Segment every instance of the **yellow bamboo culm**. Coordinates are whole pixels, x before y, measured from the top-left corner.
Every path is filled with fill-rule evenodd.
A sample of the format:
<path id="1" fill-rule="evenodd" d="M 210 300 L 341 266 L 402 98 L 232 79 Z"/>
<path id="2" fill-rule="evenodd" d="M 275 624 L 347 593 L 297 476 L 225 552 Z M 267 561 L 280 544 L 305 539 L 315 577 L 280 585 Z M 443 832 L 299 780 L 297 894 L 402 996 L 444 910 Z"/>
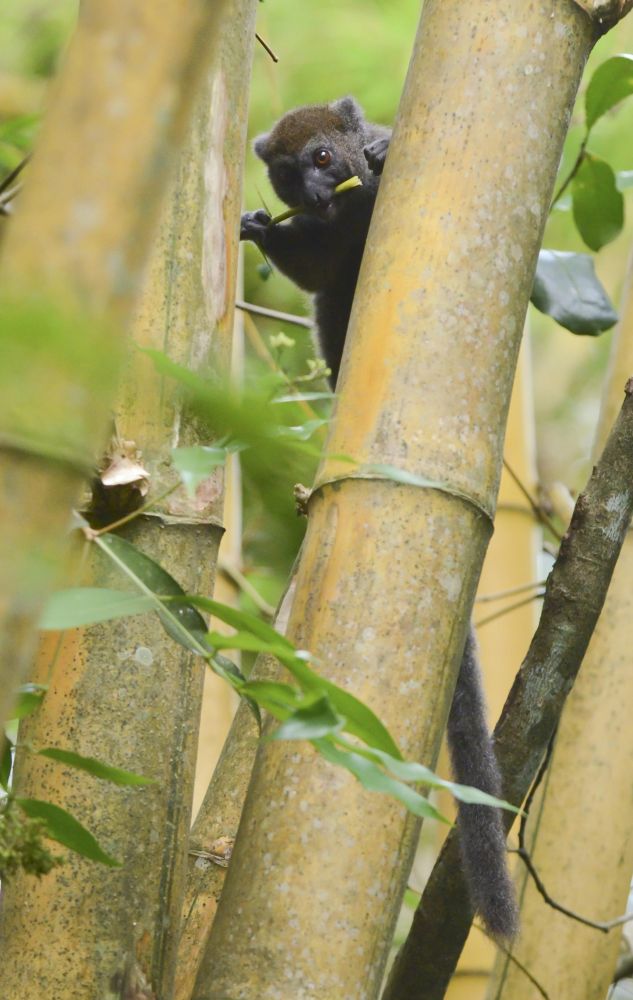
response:
<path id="1" fill-rule="evenodd" d="M 434 764 L 464 643 L 474 591 L 490 531 L 500 471 L 504 425 L 533 270 L 569 115 L 593 33 L 583 13 L 572 5 L 564 6 L 553 25 L 550 3 L 531 4 L 528 31 L 524 3 L 514 0 L 495 12 L 493 45 L 489 2 L 427 0 L 365 254 L 342 367 L 334 422 L 312 499 L 287 634 L 317 657 L 320 671 L 355 693 L 381 715 L 407 756 Z M 310 747 L 266 741 L 260 748 L 205 960 L 209 976 L 196 984 L 195 1000 L 247 997 L 375 998 L 378 994 L 394 924 L 410 868 L 418 827 L 393 800 L 366 791 L 346 773 L 323 762 Z M 385 464 L 450 485 L 448 490 L 419 488 L 372 477 L 371 468 Z M 351 456 L 362 465 L 358 477 L 335 455 Z M 539 86 L 534 86 L 534 37 L 539 37 Z M 514 210 L 529 198 L 530 212 Z"/>
<path id="2" fill-rule="evenodd" d="M 633 868 L 633 844 L 630 834 L 633 818 L 630 765 L 633 754 L 633 677 L 629 666 L 633 644 L 633 539 L 626 539 L 613 575 L 607 598 L 580 672 L 563 713 L 550 766 L 529 827 L 529 845 L 535 865 L 551 897 L 569 909 L 594 921 L 609 921 L 625 912 Z M 525 878 L 521 911 L 522 932 L 512 952 L 555 1000 L 604 1000 L 614 972 L 621 932 L 617 927 L 606 936 L 548 907 L 531 880 Z M 620 320 L 615 334 L 594 452 L 598 455 L 621 404 L 624 385 L 633 372 L 633 260 L 632 256 Z M 536 1000 L 541 994 L 518 967 L 500 955 L 487 1000 Z"/>
<path id="3" fill-rule="evenodd" d="M 155 783 L 140 792 L 103 785 L 87 775 L 50 766 L 31 756 L 19 761 L 15 790 L 25 796 L 49 800 L 69 810 L 95 834 L 122 864 L 121 870 L 108 870 L 69 854 L 66 865 L 40 881 L 18 875 L 4 890 L 1 936 L 3 995 L 27 999 L 68 995 L 69 982 L 77 1000 L 90 1000 L 116 994 L 172 997 L 186 863 L 196 747 L 204 664 L 168 637 L 152 615 L 65 632 L 53 658 L 50 642 L 40 653 L 37 679 L 52 681 L 43 706 L 21 731 L 21 738 L 39 745 L 61 745 L 155 779 Z M 230 356 L 237 259 L 236 235 L 241 203 L 241 156 L 246 134 L 248 71 L 254 36 L 254 2 L 227 1 L 218 36 L 206 36 L 212 71 L 203 78 L 195 102 L 192 129 L 157 232 L 132 330 L 137 346 L 166 351 L 172 360 L 187 367 L 226 373 Z M 178 485 L 170 454 L 173 447 L 200 443 L 200 427 L 184 406 L 177 384 L 160 376 L 143 350 L 130 351 L 117 402 L 116 425 L 119 446 L 138 452 L 155 502 L 151 513 L 123 529 L 128 539 L 172 574 L 188 592 L 211 594 L 222 524 L 223 482 L 221 469 L 200 484 L 193 499 Z M 82 584 L 122 589 L 126 581 L 98 553 L 89 555 Z"/>

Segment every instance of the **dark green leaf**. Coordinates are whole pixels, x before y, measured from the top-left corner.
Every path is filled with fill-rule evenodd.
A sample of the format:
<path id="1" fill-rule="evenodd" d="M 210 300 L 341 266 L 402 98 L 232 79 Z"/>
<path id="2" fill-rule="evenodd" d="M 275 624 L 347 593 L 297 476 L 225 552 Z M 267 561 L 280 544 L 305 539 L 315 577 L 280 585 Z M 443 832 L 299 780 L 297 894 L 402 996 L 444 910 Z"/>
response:
<path id="1" fill-rule="evenodd" d="M 328 738 L 312 741 L 319 752 L 330 762 L 346 768 L 357 778 L 366 789 L 390 795 L 402 803 L 410 812 L 422 818 L 430 818 L 449 823 L 447 819 L 426 799 L 407 785 L 388 775 L 373 762 L 356 753 L 336 748 Z"/>
<path id="2" fill-rule="evenodd" d="M 30 684 L 24 684 L 18 690 L 18 696 L 14 707 L 11 713 L 11 718 L 20 720 L 32 714 L 40 705 L 47 689 L 46 685 Z"/>
<path id="3" fill-rule="evenodd" d="M 16 798 L 15 801 L 30 818 L 41 819 L 45 824 L 47 836 L 52 839 L 75 852 L 93 861 L 99 862 L 110 867 L 119 867 L 120 863 L 104 852 L 92 834 L 81 825 L 76 819 L 63 809 L 51 803 L 33 799 Z"/>
<path id="4" fill-rule="evenodd" d="M 607 294 L 595 273 L 594 262 L 591 255 L 547 250 L 540 250 L 531 299 L 536 308 L 555 319 L 560 325 L 577 334 L 596 335 L 613 326 L 618 318 Z"/>
<path id="5" fill-rule="evenodd" d="M 7 792 L 8 788 L 12 764 L 12 754 L 13 744 L 3 732 L 0 741 L 0 786 Z"/>
<path id="6" fill-rule="evenodd" d="M 124 539 L 116 535 L 106 534 L 97 538 L 96 542 L 139 588 L 148 596 L 153 597 L 155 603 L 154 607 L 165 630 L 176 642 L 198 653 L 207 649 L 206 642 L 207 627 L 205 621 L 192 605 L 186 602 L 176 604 L 172 607 L 160 600 L 162 596 L 185 599 L 186 595 L 180 586 L 163 568 Z"/>
<path id="7" fill-rule="evenodd" d="M 172 450 L 173 462 L 189 495 L 194 496 L 199 485 L 206 480 L 217 467 L 224 465 L 227 454 L 227 448 L 218 447 L 196 446 L 198 447 L 180 448 Z"/>
<path id="8" fill-rule="evenodd" d="M 155 602 L 152 598 L 131 592 L 119 591 L 103 588 L 72 588 L 53 594 L 45 607 L 39 622 L 39 628 L 43 630 L 60 630 L 81 627 L 108 620 L 139 614 L 144 614 L 155 610 Z"/>
<path id="9" fill-rule="evenodd" d="M 590 154 L 585 154 L 583 161 L 571 184 L 574 222 L 583 240 L 592 250 L 596 251 L 617 237 L 622 228 L 624 220 L 624 203 L 622 194 L 617 189 L 614 172 L 608 163 Z"/>
<path id="10" fill-rule="evenodd" d="M 633 93 L 633 56 L 629 54 L 621 54 L 608 59 L 597 67 L 588 85 L 585 95 L 586 124 L 588 132 L 597 120 L 616 104 Z"/>
<path id="11" fill-rule="evenodd" d="M 335 712 L 327 696 L 323 696 L 306 706 L 296 709 L 275 731 L 272 738 L 278 740 L 315 740 L 339 732 L 345 721 Z"/>
<path id="12" fill-rule="evenodd" d="M 71 751 L 51 747 L 36 751 L 37 755 L 54 760 L 74 768 L 88 772 L 96 777 L 110 782 L 120 786 L 142 786 L 156 783 L 155 779 L 150 779 L 134 773 L 111 766 L 91 757 L 86 757 Z"/>

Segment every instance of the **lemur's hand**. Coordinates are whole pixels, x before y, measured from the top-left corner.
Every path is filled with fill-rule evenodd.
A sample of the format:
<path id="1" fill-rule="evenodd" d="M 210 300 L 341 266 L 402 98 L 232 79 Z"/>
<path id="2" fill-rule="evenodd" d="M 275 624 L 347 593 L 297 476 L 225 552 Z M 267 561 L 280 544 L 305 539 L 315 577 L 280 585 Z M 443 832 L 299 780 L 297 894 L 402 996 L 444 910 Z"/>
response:
<path id="1" fill-rule="evenodd" d="M 377 175 L 382 174 L 385 161 L 389 146 L 389 138 L 378 138 L 364 147 L 363 152 L 369 167 L 372 172 Z"/>
<path id="2" fill-rule="evenodd" d="M 271 217 L 265 210 L 261 209 L 254 212 L 247 212 L 242 215 L 240 227 L 240 240 L 250 240 L 258 245 L 262 244 L 264 236 L 263 235 L 270 225 Z"/>

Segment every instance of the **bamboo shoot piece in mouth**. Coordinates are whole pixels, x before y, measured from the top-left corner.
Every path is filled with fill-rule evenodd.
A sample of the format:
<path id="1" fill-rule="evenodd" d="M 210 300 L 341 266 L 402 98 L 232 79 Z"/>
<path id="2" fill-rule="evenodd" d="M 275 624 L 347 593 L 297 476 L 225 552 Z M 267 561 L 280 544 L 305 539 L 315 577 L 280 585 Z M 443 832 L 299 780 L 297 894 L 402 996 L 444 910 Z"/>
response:
<path id="1" fill-rule="evenodd" d="M 334 190 L 335 196 L 343 192 L 363 185 L 358 175 L 354 175 L 349 178 L 339 183 Z M 272 218 L 269 225 L 275 225 L 284 221 L 298 214 L 305 214 L 306 210 L 301 207 L 292 207 Z"/>

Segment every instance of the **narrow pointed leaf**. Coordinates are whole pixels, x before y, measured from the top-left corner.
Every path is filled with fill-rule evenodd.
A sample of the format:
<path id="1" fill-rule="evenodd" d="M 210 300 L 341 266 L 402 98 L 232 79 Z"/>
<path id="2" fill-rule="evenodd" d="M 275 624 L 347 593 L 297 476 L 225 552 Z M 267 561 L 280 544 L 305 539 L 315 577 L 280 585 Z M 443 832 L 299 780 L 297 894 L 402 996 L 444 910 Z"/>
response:
<path id="1" fill-rule="evenodd" d="M 621 54 L 608 59 L 596 68 L 586 89 L 585 98 L 586 126 L 588 132 L 598 119 L 623 99 L 633 94 L 633 55 L 627 54 Z"/>
<path id="2" fill-rule="evenodd" d="M 0 741 L 0 786 L 7 792 L 10 778 L 12 763 L 12 752 L 13 744 L 3 732 Z"/>
<path id="3" fill-rule="evenodd" d="M 87 626 L 100 622 L 148 612 L 155 610 L 155 602 L 149 597 L 130 592 L 101 588 L 71 588 L 52 595 L 45 607 L 39 622 L 39 628 L 43 630 L 61 630 Z"/>
<path id="4" fill-rule="evenodd" d="M 596 335 L 613 326 L 617 321 L 618 317 L 606 292 L 595 272 L 594 261 L 592 255 L 551 250 L 541 250 L 539 254 L 531 300 L 538 310 L 550 316 L 562 326 L 576 334 Z"/>
<path id="5" fill-rule="evenodd" d="M 323 696 L 309 705 L 296 709 L 274 732 L 272 738 L 276 740 L 315 740 L 339 732 L 343 725 L 344 721 L 334 710 L 327 696 Z"/>
<path id="6" fill-rule="evenodd" d="M 183 599 L 187 597 L 178 583 L 159 565 L 124 539 L 116 535 L 107 534 L 97 538 L 96 542 L 137 586 L 142 593 L 154 599 L 154 607 L 165 630 L 175 641 L 197 653 L 207 651 L 206 640 L 207 627 L 203 618 L 194 607 L 185 600 L 170 607 L 161 598 L 162 596 Z"/>
<path id="7" fill-rule="evenodd" d="M 77 753 L 59 748 L 49 747 L 36 751 L 37 755 L 65 764 L 76 769 L 85 771 L 96 777 L 110 782 L 120 786 L 143 786 L 157 783 L 155 779 L 147 778 L 132 772 L 111 766 L 95 758 L 83 756 Z"/>
<path id="8" fill-rule="evenodd" d="M 279 645 L 290 651 L 294 651 L 294 645 L 271 626 L 255 615 L 238 610 L 216 601 L 195 595 L 186 595 L 184 599 L 193 606 L 205 611 L 239 631 L 251 633 L 266 642 L 275 645 Z"/>
<path id="9" fill-rule="evenodd" d="M 29 716 L 39 707 L 46 692 L 48 686 L 35 684 L 24 684 L 18 690 L 18 694 L 16 702 L 11 714 L 11 718 L 15 720 L 20 720 Z"/>
<path id="10" fill-rule="evenodd" d="M 583 240 L 592 250 L 596 251 L 617 237 L 622 229 L 624 220 L 624 203 L 622 193 L 618 191 L 614 172 L 608 163 L 590 154 L 586 154 L 582 163 L 571 184 L 574 222 Z"/>
<path id="11" fill-rule="evenodd" d="M 314 740 L 314 745 L 323 756 L 330 762 L 346 768 L 357 778 L 366 789 L 390 795 L 402 803 L 410 812 L 422 818 L 430 818 L 451 824 L 429 801 L 407 785 L 388 775 L 373 762 L 358 754 L 335 747 L 329 739 Z"/>
<path id="12" fill-rule="evenodd" d="M 279 682 L 265 681 L 248 681 L 243 687 L 241 692 L 243 696 L 249 695 L 262 708 L 278 719 L 285 720 L 291 712 L 295 709 L 300 696 L 298 691 L 290 685 Z"/>
<path id="13" fill-rule="evenodd" d="M 210 632 L 207 637 L 209 644 L 215 649 L 231 649 L 266 653 L 274 655 L 285 655 L 288 651 L 287 647 L 277 642 L 268 642 L 249 632 L 238 632 L 228 636 L 217 632 Z"/>
<path id="14" fill-rule="evenodd" d="M 93 835 L 65 810 L 51 803 L 33 799 L 15 798 L 16 802 L 30 818 L 41 819 L 45 824 L 47 836 L 78 854 L 93 861 L 98 862 L 110 867 L 120 867 L 120 863 L 110 856 L 102 849 Z"/>

